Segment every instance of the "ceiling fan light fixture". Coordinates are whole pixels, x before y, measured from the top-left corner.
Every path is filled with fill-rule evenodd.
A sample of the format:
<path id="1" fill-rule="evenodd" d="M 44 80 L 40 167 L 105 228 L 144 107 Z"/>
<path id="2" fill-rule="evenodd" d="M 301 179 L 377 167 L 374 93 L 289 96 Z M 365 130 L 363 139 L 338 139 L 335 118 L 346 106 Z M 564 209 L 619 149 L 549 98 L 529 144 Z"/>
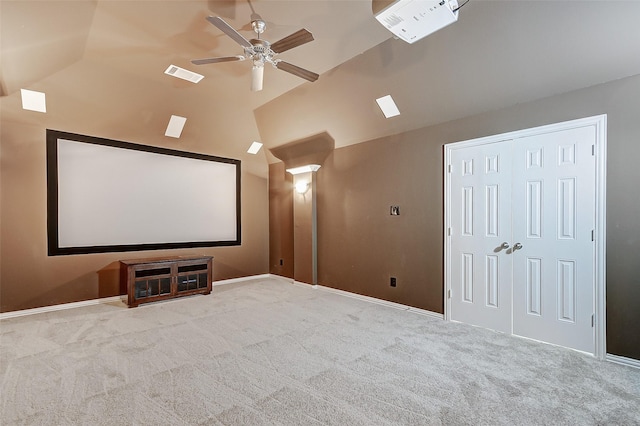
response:
<path id="1" fill-rule="evenodd" d="M 252 71 L 251 91 L 261 91 L 263 87 L 264 63 L 258 63 L 257 65 L 255 62 Z"/>

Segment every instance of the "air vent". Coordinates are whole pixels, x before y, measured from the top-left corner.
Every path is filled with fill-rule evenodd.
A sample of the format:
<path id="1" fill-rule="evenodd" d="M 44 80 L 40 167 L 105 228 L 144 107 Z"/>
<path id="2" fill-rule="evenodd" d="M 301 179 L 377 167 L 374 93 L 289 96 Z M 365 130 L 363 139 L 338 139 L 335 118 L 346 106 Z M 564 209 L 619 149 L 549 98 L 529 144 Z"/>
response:
<path id="1" fill-rule="evenodd" d="M 170 65 L 165 71 L 165 75 L 166 74 L 195 83 L 197 83 L 204 78 L 204 76 L 188 70 L 179 67 L 174 65 Z"/>

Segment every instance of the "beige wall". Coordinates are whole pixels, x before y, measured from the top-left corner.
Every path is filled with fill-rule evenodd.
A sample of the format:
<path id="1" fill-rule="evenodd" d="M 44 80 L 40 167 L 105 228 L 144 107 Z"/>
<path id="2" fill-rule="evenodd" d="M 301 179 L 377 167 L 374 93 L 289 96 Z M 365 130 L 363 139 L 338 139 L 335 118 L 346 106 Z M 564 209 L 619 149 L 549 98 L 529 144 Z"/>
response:
<path id="1" fill-rule="evenodd" d="M 319 284 L 443 313 L 443 144 L 601 114 L 608 114 L 607 191 L 607 349 L 609 353 L 640 359 L 640 263 L 637 258 L 640 251 L 640 194 L 636 189 L 640 178 L 640 84 L 640 75 L 487 113 L 335 150 L 317 173 Z M 400 205 L 400 216 L 389 216 L 389 205 Z M 389 276 L 397 277 L 397 288 L 389 287 Z"/>
<path id="2" fill-rule="evenodd" d="M 21 124 L 3 119 L 1 133 L 1 155 L 0 248 L 1 252 L 0 303 L 3 312 L 117 295 L 121 293 L 118 277 L 118 259 L 125 259 L 174 255 L 201 254 L 214 256 L 214 280 L 219 280 L 268 273 L 268 219 L 265 214 L 268 209 L 268 196 L 267 179 L 243 171 L 242 178 L 242 242 L 240 246 L 224 247 L 62 256 L 47 257 L 47 217 L 45 137 L 46 128 L 41 123 Z M 181 147 L 188 146 L 191 151 L 224 156 L 224 153 L 207 152 L 206 141 L 196 138 L 182 142 Z M 95 128 L 93 134 L 89 125 L 89 136 L 110 137 L 103 129 Z M 124 137 L 127 142 L 154 144 L 154 137 L 142 141 Z M 73 131 L 73 129 L 57 128 L 55 120 L 50 118 L 47 127 Z M 167 146 L 167 138 L 157 137 L 158 142 Z"/>
<path id="3" fill-rule="evenodd" d="M 442 231 L 442 160 L 439 150 L 441 146 L 427 142 L 417 133 L 413 132 L 334 150 L 317 174 L 318 220 L 318 246 L 319 284 L 346 290 L 438 312 L 443 312 Z M 391 205 L 400 206 L 400 216 L 390 216 Z M 390 276 L 397 278 L 397 288 L 390 287 Z"/>
<path id="4" fill-rule="evenodd" d="M 294 279 L 294 275 L 293 204 L 293 179 L 291 174 L 285 172 L 284 163 L 280 162 L 269 165 L 269 269 L 270 273 Z"/>

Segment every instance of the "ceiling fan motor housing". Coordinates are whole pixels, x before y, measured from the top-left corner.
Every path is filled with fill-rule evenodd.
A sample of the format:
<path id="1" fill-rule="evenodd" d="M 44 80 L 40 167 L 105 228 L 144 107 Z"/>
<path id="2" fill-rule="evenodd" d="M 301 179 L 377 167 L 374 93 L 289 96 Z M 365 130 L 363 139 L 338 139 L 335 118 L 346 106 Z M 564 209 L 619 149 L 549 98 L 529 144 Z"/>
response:
<path id="1" fill-rule="evenodd" d="M 269 42 L 265 40 L 259 39 L 251 39 L 250 42 L 252 44 L 252 48 L 245 48 L 245 53 L 254 61 L 254 65 L 257 62 L 263 63 L 267 62 L 275 66 L 277 61 L 274 59 L 275 53 L 271 50 Z"/>

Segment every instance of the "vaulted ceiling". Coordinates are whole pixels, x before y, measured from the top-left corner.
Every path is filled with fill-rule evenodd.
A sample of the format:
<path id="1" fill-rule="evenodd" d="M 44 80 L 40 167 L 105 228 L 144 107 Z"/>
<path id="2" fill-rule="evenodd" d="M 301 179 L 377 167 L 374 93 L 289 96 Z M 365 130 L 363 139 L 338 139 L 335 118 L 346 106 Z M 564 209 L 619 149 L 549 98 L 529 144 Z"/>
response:
<path id="1" fill-rule="evenodd" d="M 373 18 L 371 0 L 246 0 L 214 1 L 143 0 L 1 1 L 0 6 L 0 85 L 2 123 L 35 124 L 67 131 L 242 159 L 248 169 L 263 175 L 267 162 L 276 161 L 266 148 L 256 157 L 245 153 L 252 140 L 262 141 L 270 149 L 318 133 L 329 132 L 338 147 L 472 115 L 640 73 L 640 31 L 636 30 L 640 12 L 640 1 L 496 1 L 472 0 L 460 10 L 459 21 L 412 45 L 396 39 Z M 262 37 L 273 42 L 304 27 L 314 34 L 314 41 L 283 53 L 280 58 L 321 74 L 315 84 L 269 67 L 265 71 L 263 92 L 250 92 L 250 62 L 234 62 L 195 66 L 190 59 L 243 54 L 240 47 L 205 19 L 209 15 L 220 16 L 247 38 L 254 38 L 249 23 L 253 14 L 259 14 L 268 24 Z M 21 110 L 20 88 L 42 91 L 47 94 L 47 114 Z M 170 63 L 205 75 L 198 85 L 163 74 Z M 402 114 L 386 120 L 375 103 L 376 97 L 392 94 Z M 163 136 L 171 114 L 188 117 L 180 140 Z"/>

